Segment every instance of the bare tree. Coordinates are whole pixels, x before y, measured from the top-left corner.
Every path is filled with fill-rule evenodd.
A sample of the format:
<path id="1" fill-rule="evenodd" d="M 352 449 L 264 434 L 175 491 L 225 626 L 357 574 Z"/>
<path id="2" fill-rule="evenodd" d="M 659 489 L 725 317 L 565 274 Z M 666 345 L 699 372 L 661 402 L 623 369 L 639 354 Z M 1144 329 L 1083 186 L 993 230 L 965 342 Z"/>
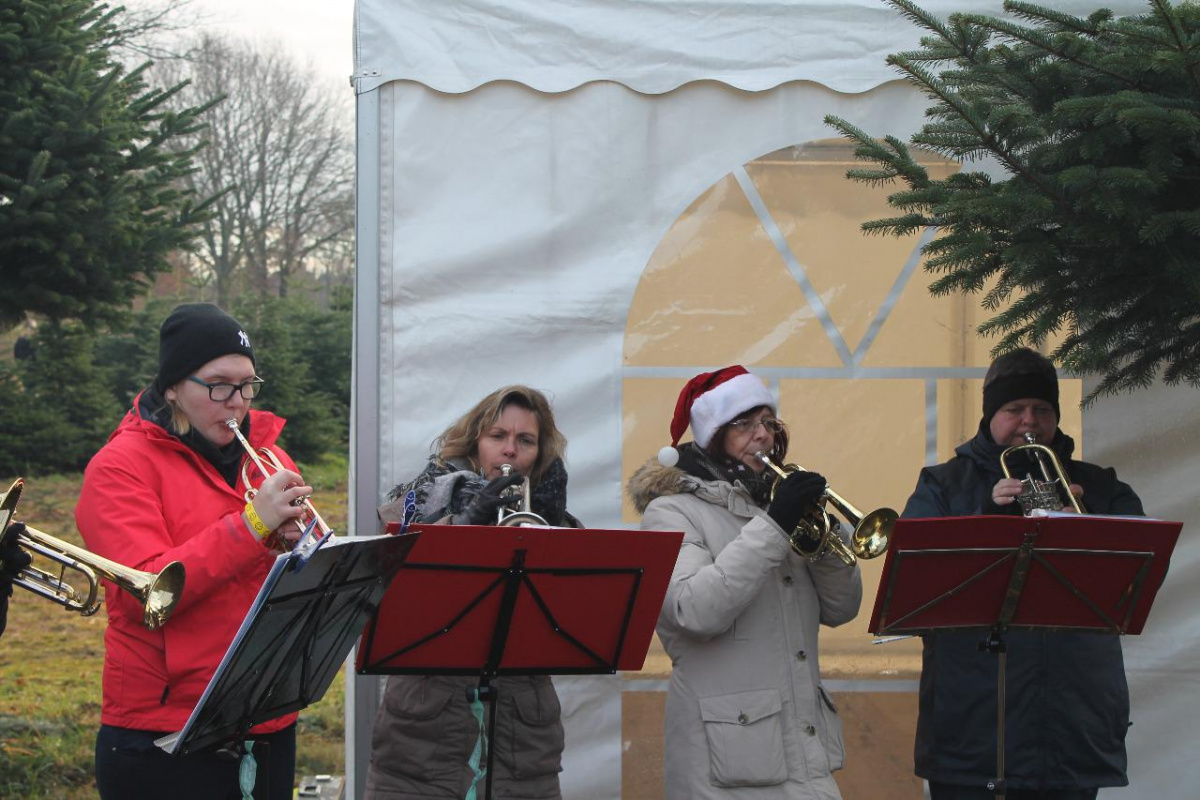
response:
<path id="1" fill-rule="evenodd" d="M 216 204 L 216 213 L 204 231 L 197 257 L 216 285 L 217 303 L 225 304 L 237 288 L 286 295 L 300 271 L 320 272 L 330 244 L 349 236 L 352 222 L 345 209 L 352 208 L 352 149 L 346 100 L 332 96 L 307 68 L 302 68 L 277 47 L 257 48 L 243 41 L 205 34 L 190 50 L 190 60 L 181 66 L 192 81 L 184 96 L 226 98 L 207 115 L 205 130 L 198 135 L 209 143 L 198 155 L 199 170 L 190 178 L 197 192 L 224 192 Z"/>
<path id="2" fill-rule="evenodd" d="M 113 53 L 131 68 L 147 60 L 159 61 L 186 58 L 186 45 L 182 33 L 195 29 L 206 16 L 193 6 L 193 0 L 136 0 L 123 4 L 117 27 L 110 38 Z"/>

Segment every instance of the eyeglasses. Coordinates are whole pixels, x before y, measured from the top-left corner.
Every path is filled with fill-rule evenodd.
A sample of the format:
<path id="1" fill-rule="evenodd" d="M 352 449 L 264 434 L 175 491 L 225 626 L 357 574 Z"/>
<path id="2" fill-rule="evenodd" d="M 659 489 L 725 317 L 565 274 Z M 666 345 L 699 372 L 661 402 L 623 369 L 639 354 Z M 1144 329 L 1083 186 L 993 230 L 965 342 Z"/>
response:
<path id="1" fill-rule="evenodd" d="M 210 399 L 215 402 L 225 402 L 232 398 L 235 393 L 240 394 L 243 399 L 249 400 L 255 398 L 259 393 L 264 382 L 261 378 L 256 376 L 246 381 L 236 384 L 225 382 L 216 382 L 210 383 L 200 379 L 192 374 L 188 379 L 207 388 Z"/>
<path id="2" fill-rule="evenodd" d="M 768 431 L 773 434 L 778 434 L 784 430 L 785 425 L 781 420 L 774 418 L 770 418 L 758 420 L 747 418 L 733 420 L 727 424 L 730 428 L 742 434 L 751 434 L 756 431 L 758 426 L 761 425 Z"/>

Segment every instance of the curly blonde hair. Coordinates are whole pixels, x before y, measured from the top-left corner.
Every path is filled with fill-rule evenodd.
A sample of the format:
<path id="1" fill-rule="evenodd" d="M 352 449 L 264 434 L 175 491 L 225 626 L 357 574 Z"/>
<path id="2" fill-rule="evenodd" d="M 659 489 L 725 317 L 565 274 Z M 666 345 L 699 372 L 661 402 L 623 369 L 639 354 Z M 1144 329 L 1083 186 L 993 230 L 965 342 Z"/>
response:
<path id="1" fill-rule="evenodd" d="M 533 413 L 538 423 L 538 453 L 529 476 L 535 485 L 554 461 L 564 456 L 567 444 L 566 439 L 556 426 L 549 401 L 542 392 L 523 385 L 513 385 L 500 388 L 487 395 L 470 410 L 449 426 L 433 443 L 432 448 L 441 460 L 447 461 L 453 458 L 466 458 L 475 470 L 479 469 L 478 456 L 478 442 L 488 428 L 496 422 L 507 407 L 514 406 L 525 409 Z"/>

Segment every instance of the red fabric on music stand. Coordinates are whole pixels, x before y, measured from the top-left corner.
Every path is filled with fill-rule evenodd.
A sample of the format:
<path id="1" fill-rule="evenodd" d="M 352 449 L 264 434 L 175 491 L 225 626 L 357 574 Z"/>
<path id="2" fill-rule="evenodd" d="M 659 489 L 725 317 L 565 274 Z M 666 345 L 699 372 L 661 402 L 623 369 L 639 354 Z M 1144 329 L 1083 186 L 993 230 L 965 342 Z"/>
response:
<path id="1" fill-rule="evenodd" d="M 1137 634 L 1142 631 L 1155 595 L 1164 578 L 1182 523 L 1130 517 L 1108 517 L 1066 514 L 1043 517 L 991 516 L 899 520 L 892 535 L 869 628 L 875 634 L 916 634 L 954 628 L 990 628 L 1001 622 L 1006 628 L 1043 628 Z M 1031 558 L 1023 585 L 1014 597 L 1010 581 L 1021 547 L 1027 542 Z"/>
<path id="2" fill-rule="evenodd" d="M 357 667 L 360 674 L 428 673 L 478 675 L 488 662 L 502 606 L 505 581 L 517 551 L 522 551 L 524 579 L 513 604 L 511 623 L 504 636 L 504 650 L 493 674 L 590 674 L 641 669 L 683 536 L 674 532 L 514 527 L 414 525 L 421 537 L 360 639 Z"/>

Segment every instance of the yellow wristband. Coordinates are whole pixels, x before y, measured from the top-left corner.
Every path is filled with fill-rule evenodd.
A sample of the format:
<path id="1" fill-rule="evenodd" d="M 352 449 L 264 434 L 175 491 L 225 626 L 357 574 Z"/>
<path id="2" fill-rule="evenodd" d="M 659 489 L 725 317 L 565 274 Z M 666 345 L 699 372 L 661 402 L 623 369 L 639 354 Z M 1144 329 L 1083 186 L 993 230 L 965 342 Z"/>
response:
<path id="1" fill-rule="evenodd" d="M 247 502 L 244 511 L 246 517 L 252 529 L 257 536 L 264 539 L 270 535 L 271 531 L 266 525 L 256 511 L 252 502 Z"/>

